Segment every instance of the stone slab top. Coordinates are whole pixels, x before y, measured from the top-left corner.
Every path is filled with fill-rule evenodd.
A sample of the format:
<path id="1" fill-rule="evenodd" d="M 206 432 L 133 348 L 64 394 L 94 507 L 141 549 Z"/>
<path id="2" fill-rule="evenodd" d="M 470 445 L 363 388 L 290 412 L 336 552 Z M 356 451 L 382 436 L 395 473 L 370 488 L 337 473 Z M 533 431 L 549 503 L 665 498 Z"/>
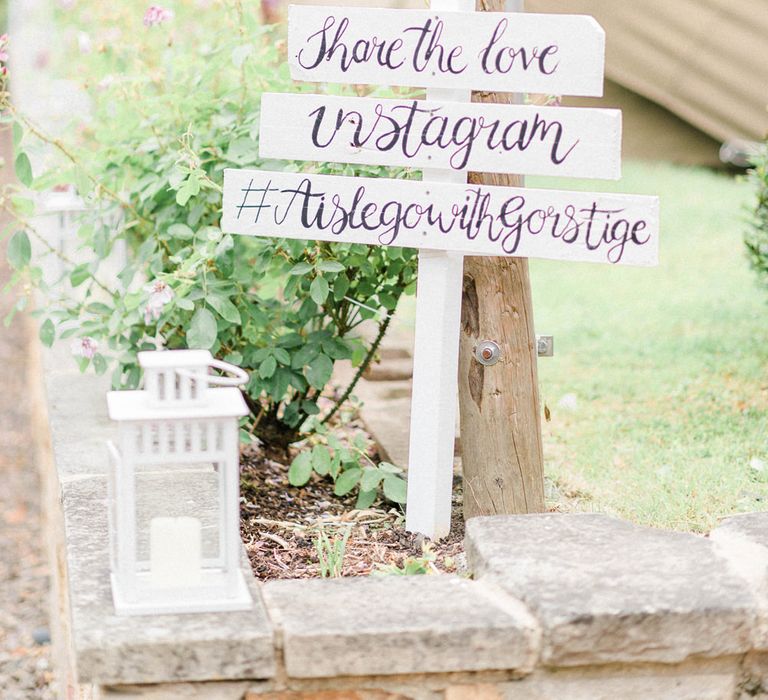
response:
<path id="1" fill-rule="evenodd" d="M 518 601 L 491 594 L 489 589 L 473 581 L 451 576 L 414 576 L 408 577 L 375 576 L 351 579 L 276 581 L 265 584 L 264 595 L 273 618 L 282 630 L 285 665 L 289 676 L 299 678 L 491 670 L 496 669 L 531 671 L 538 655 L 539 632 L 537 624 Z"/>
<path id="2" fill-rule="evenodd" d="M 768 549 L 768 512 L 754 512 L 734 515 L 724 519 L 712 533 L 712 538 L 717 539 L 725 535 L 737 537 L 756 545 Z"/>
<path id="3" fill-rule="evenodd" d="M 742 653 L 750 649 L 756 617 L 756 600 L 748 585 L 717 552 L 713 543 L 702 536 L 651 529 L 599 514 L 545 514 L 510 517 L 499 516 L 471 519 L 467 524 L 466 546 L 469 565 L 478 580 L 494 582 L 510 595 L 524 601 L 542 626 L 544 635 L 542 661 L 563 666 L 619 662 L 650 662 L 677 663 L 690 656 L 717 656 Z"/>

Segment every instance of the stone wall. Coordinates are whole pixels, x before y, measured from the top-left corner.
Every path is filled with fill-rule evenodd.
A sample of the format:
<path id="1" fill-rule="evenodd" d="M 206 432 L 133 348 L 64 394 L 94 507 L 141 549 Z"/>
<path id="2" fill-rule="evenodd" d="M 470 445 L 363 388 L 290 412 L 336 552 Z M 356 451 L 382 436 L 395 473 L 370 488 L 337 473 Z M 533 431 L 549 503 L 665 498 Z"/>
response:
<path id="1" fill-rule="evenodd" d="M 758 513 L 728 518 L 709 538 L 640 527 L 598 514 L 557 514 L 480 518 L 468 522 L 466 544 L 472 579 L 442 576 L 277 581 L 259 585 L 243 562 L 255 604 L 251 612 L 118 618 L 112 607 L 108 571 L 105 500 L 106 441 L 114 432 L 106 414 L 104 379 L 80 374 L 64 349 L 43 352 L 31 379 L 38 392 L 36 421 L 54 581 L 52 616 L 62 698 L 94 698 L 196 698 L 236 700 L 550 700 L 642 699 L 725 700 L 768 697 L 768 629 L 766 611 L 768 572 L 768 514 Z"/>

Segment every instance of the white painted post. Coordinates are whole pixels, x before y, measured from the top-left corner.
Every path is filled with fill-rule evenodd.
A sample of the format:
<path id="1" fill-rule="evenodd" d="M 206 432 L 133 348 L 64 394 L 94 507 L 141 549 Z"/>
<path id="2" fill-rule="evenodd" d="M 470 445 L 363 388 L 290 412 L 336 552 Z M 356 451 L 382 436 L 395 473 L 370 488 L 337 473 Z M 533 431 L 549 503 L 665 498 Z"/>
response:
<path id="1" fill-rule="evenodd" d="M 420 250 L 419 254 L 409 451 L 406 527 L 408 531 L 421 533 L 435 540 L 447 536 L 450 531 L 455 428 L 457 409 L 459 337 L 463 272 L 463 255 L 449 252 Z M 431 89 L 426 92 L 429 100 L 467 102 L 471 101 L 471 90 Z M 466 183 L 466 172 L 424 169 L 423 181 Z M 430 9 L 444 11 L 473 11 L 475 0 L 431 0 Z"/>

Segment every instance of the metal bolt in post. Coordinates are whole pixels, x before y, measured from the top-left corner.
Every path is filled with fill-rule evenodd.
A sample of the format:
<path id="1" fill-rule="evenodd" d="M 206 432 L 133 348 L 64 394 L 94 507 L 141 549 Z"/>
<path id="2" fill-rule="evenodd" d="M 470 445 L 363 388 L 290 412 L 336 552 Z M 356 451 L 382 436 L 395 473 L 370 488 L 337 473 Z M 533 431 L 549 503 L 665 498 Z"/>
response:
<path id="1" fill-rule="evenodd" d="M 474 353 L 475 359 L 481 364 L 485 366 L 490 366 L 494 365 L 499 361 L 501 354 L 500 346 L 496 342 L 489 340 L 483 340 L 475 348 Z"/>

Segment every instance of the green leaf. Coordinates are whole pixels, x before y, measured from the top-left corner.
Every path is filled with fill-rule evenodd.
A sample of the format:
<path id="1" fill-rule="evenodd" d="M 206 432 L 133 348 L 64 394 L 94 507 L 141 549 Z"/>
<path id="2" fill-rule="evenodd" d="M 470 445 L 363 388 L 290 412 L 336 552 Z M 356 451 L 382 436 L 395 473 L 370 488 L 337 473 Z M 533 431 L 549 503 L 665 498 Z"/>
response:
<path id="1" fill-rule="evenodd" d="M 373 490 L 375 492 L 381 480 L 385 477 L 385 473 L 374 467 L 365 467 L 361 480 L 361 491 L 369 491 Z"/>
<path id="2" fill-rule="evenodd" d="M 277 367 L 277 362 L 274 356 L 270 356 L 261 362 L 258 370 L 259 376 L 263 379 L 267 379 L 273 376 Z"/>
<path id="3" fill-rule="evenodd" d="M 189 240 L 194 238 L 194 231 L 187 225 L 180 223 L 174 223 L 168 229 L 168 235 L 172 238 L 182 240 Z"/>
<path id="4" fill-rule="evenodd" d="M 330 379 L 333 368 L 333 363 L 328 356 L 321 354 L 312 360 L 306 367 L 304 371 L 305 376 L 310 385 L 319 390 L 323 389 Z"/>
<path id="5" fill-rule="evenodd" d="M 123 298 L 123 302 L 125 306 L 126 310 L 130 311 L 136 309 L 141 303 L 144 297 L 144 295 L 138 292 L 126 294 Z"/>
<path id="6" fill-rule="evenodd" d="M 75 267 L 71 272 L 69 276 L 71 287 L 76 288 L 91 277 L 91 275 L 88 264 L 82 264 Z"/>
<path id="7" fill-rule="evenodd" d="M 45 347 L 51 347 L 55 339 L 55 328 L 51 319 L 46 319 L 41 326 L 39 332 L 39 336 L 41 341 Z"/>
<path id="8" fill-rule="evenodd" d="M 227 159 L 236 163 L 243 165 L 254 162 L 258 157 L 258 145 L 255 140 L 247 137 L 240 137 L 229 142 L 229 146 L 226 155 Z"/>
<path id="9" fill-rule="evenodd" d="M 102 354 L 96 353 L 93 358 L 93 364 L 95 372 L 99 375 L 101 375 L 105 373 L 107 369 L 107 363 L 105 359 Z"/>
<path id="10" fill-rule="evenodd" d="M 243 355 L 239 352 L 235 351 L 228 354 L 224 359 L 224 361 L 237 365 L 241 365 L 243 361 Z"/>
<path id="11" fill-rule="evenodd" d="M 20 151 L 15 160 L 15 169 L 17 177 L 22 184 L 27 187 L 31 187 L 33 180 L 33 176 L 31 163 L 26 153 Z"/>
<path id="12" fill-rule="evenodd" d="M 331 476 L 335 479 L 337 478 L 341 470 L 341 461 L 340 457 L 338 453 L 336 453 L 333 458 L 331 463 L 329 472 Z"/>
<path id="13" fill-rule="evenodd" d="M 176 201 L 179 206 L 185 206 L 191 197 L 195 194 L 193 186 L 187 181 L 181 186 L 177 192 L 176 197 Z"/>
<path id="14" fill-rule="evenodd" d="M 242 322 L 241 316 L 237 308 L 228 298 L 217 295 L 209 294 L 206 298 L 206 302 L 223 318 L 231 323 L 240 325 Z"/>
<path id="15" fill-rule="evenodd" d="M 352 491 L 360 480 L 363 471 L 358 467 L 353 467 L 341 473 L 341 474 L 337 479 L 334 488 L 335 495 L 342 496 Z"/>
<path id="16" fill-rule="evenodd" d="M 326 260 L 318 263 L 317 267 L 320 271 L 324 272 L 337 273 L 344 271 L 345 269 L 344 265 L 337 261 L 332 261 Z"/>
<path id="17" fill-rule="evenodd" d="M 323 477 L 329 473 L 331 464 L 331 456 L 327 447 L 323 445 L 316 445 L 312 451 L 312 463 L 314 471 Z"/>
<path id="18" fill-rule="evenodd" d="M 310 286 L 310 296 L 315 303 L 319 306 L 325 302 L 329 292 L 329 286 L 327 280 L 321 276 L 317 276 L 312 282 Z"/>
<path id="19" fill-rule="evenodd" d="M 217 338 L 217 327 L 215 319 L 213 315 L 208 309 L 201 307 L 193 315 L 187 335 L 187 344 L 188 348 L 202 349 L 210 349 L 214 344 Z"/>
<path id="20" fill-rule="evenodd" d="M 17 231 L 10 239 L 7 250 L 7 258 L 10 265 L 15 269 L 20 270 L 27 266 L 31 258 L 31 245 L 28 235 L 23 231 Z"/>
<path id="21" fill-rule="evenodd" d="M 291 275 L 303 275 L 312 270 L 312 265 L 306 262 L 299 262 L 291 268 L 288 274 Z"/>
<path id="22" fill-rule="evenodd" d="M 383 488 L 385 496 L 390 500 L 400 504 L 406 503 L 407 486 L 405 480 L 398 476 L 390 475 L 383 480 Z"/>
<path id="23" fill-rule="evenodd" d="M 350 282 L 346 275 L 339 275 L 334 279 L 333 288 L 333 293 L 335 301 L 339 301 L 346 295 L 350 285 Z"/>
<path id="24" fill-rule="evenodd" d="M 301 369 L 310 363 L 319 353 L 318 345 L 306 344 L 297 351 L 293 356 L 291 363 L 291 367 L 294 369 Z"/>
<path id="25" fill-rule="evenodd" d="M 32 216 L 35 212 L 35 204 L 33 200 L 19 195 L 11 195 L 11 202 L 18 213 L 24 216 Z"/>
<path id="26" fill-rule="evenodd" d="M 274 349 L 274 356 L 282 365 L 290 366 L 291 362 L 291 357 L 287 350 L 283 348 L 278 347 Z"/>
<path id="27" fill-rule="evenodd" d="M 403 470 L 399 467 L 388 462 L 381 462 L 379 465 L 379 469 L 385 472 L 392 474 L 400 474 Z"/>
<path id="28" fill-rule="evenodd" d="M 22 125 L 18 122 L 14 122 L 12 127 L 13 141 L 14 148 L 18 148 L 23 138 L 24 132 Z"/>
<path id="29" fill-rule="evenodd" d="M 312 454 L 308 451 L 304 451 L 297 456 L 290 465 L 289 472 L 289 483 L 294 486 L 303 486 L 309 481 L 312 471 Z"/>
<path id="30" fill-rule="evenodd" d="M 355 506 L 356 509 L 361 510 L 365 510 L 371 507 L 371 505 L 375 502 L 377 495 L 377 490 L 365 491 L 361 488 Z"/>

